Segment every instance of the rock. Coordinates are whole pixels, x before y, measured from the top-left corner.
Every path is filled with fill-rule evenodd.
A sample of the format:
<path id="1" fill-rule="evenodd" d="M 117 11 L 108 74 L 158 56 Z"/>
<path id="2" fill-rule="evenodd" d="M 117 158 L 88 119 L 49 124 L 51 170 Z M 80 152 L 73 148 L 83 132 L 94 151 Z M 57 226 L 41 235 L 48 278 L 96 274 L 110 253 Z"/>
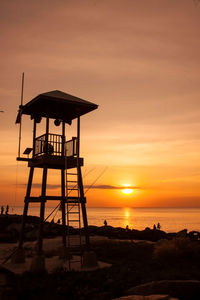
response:
<path id="1" fill-rule="evenodd" d="M 98 266 L 98 262 L 97 260 L 96 253 L 92 251 L 85 251 L 83 254 L 83 268 L 94 268 Z"/>
<path id="2" fill-rule="evenodd" d="M 30 272 L 36 273 L 40 272 L 44 272 L 45 270 L 45 257 L 42 255 L 37 255 L 33 257 L 30 268 Z"/>
<path id="3" fill-rule="evenodd" d="M 150 295 L 146 296 L 142 295 L 129 295 L 131 296 L 126 296 L 119 298 L 113 300 L 180 300 L 177 298 L 172 298 L 168 295 Z"/>
<path id="4" fill-rule="evenodd" d="M 6 228 L 5 231 L 9 232 L 10 231 L 15 231 L 19 234 L 21 230 L 21 224 L 17 223 L 13 223 L 9 224 Z"/>
<path id="5" fill-rule="evenodd" d="M 59 254 L 59 259 L 67 260 L 72 259 L 72 255 L 70 253 L 68 248 L 63 246 L 62 244 L 62 246 L 57 248 L 58 256 Z"/>
<path id="6" fill-rule="evenodd" d="M 194 240 L 198 240 L 200 236 L 200 233 L 197 231 L 191 231 L 191 233 L 190 231 L 188 235 L 190 239 Z"/>
<path id="7" fill-rule="evenodd" d="M 25 236 L 26 240 L 31 241 L 33 241 L 37 239 L 38 235 L 38 230 L 34 229 L 30 231 L 25 233 Z"/>
<path id="8" fill-rule="evenodd" d="M 1 232 L 0 235 L 0 242 L 9 242 L 7 243 L 12 242 L 16 242 L 16 238 L 14 237 L 12 232 Z"/>
<path id="9" fill-rule="evenodd" d="M 25 262 L 25 252 L 24 248 L 17 248 L 14 252 L 11 258 L 11 262 L 14 264 L 20 264 Z"/>
<path id="10" fill-rule="evenodd" d="M 0 299 L 3 300 L 16 300 L 17 298 L 14 288 L 13 284 L 15 281 L 15 274 L 10 271 L 2 267 L 0 267 Z"/>
<path id="11" fill-rule="evenodd" d="M 187 229 L 184 229 L 182 230 L 178 232 L 177 231 L 176 237 L 187 237 Z"/>
<path id="12" fill-rule="evenodd" d="M 141 295 L 164 294 L 168 294 L 171 296 L 183 299 L 200 299 L 200 281 L 196 280 L 163 280 L 161 281 L 155 281 L 141 285 L 134 287 L 130 289 L 125 292 L 125 295 L 134 295 L 132 294 Z"/>

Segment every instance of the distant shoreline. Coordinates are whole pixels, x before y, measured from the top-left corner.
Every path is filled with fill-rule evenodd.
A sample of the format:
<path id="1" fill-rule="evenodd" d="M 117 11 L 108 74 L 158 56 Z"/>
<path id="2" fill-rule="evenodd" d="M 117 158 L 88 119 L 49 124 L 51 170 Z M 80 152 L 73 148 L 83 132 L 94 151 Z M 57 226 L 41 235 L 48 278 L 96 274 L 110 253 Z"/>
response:
<path id="1" fill-rule="evenodd" d="M 195 230 L 200 231 L 200 208 L 143 208 L 130 208 L 126 207 L 122 208 L 113 208 L 111 207 L 107 208 L 101 207 L 97 208 L 93 207 L 87 207 L 88 224 L 91 224 L 95 226 L 103 226 L 105 218 L 108 225 L 115 227 L 120 227 L 124 228 L 128 225 L 129 228 L 141 230 L 145 229 L 147 227 L 153 228 L 154 224 L 157 225 L 159 222 L 161 225 L 161 229 L 168 233 L 172 232 L 176 232 L 186 228 L 190 231 Z M 39 216 L 39 207 L 30 205 L 28 212 L 28 215 Z M 11 206 L 9 212 L 13 214 L 21 215 L 23 212 L 23 206 L 17 206 L 13 210 Z M 55 222 L 61 217 L 61 213 L 59 210 L 55 210 L 55 212 L 50 216 L 49 220 L 50 222 L 53 217 Z M 56 206 L 51 207 L 46 207 L 45 212 L 45 218 L 50 215 L 53 210 Z"/>
<path id="2" fill-rule="evenodd" d="M 188 232 L 186 228 L 178 232 L 165 233 L 165 231 L 157 229 L 152 229 L 148 227 L 142 230 L 132 229 L 119 227 L 105 226 L 101 226 L 89 225 L 88 228 L 89 234 L 92 236 L 96 235 L 103 236 L 113 239 L 132 240 L 145 240 L 154 242 L 163 239 L 170 239 L 178 237 L 187 237 L 191 239 L 200 240 L 200 232 L 196 231 L 192 231 Z M 20 233 L 21 227 L 22 215 L 12 214 L 6 215 L 0 215 L 0 225 L 1 229 L 0 238 L 0 243 L 5 242 L 17 242 Z M 25 240 L 37 240 L 37 231 L 39 223 L 39 217 L 33 216 L 28 215 L 26 221 Z M 44 231 L 44 237 L 62 236 L 62 224 L 60 224 L 49 222 L 45 222 Z M 69 227 L 69 231 L 72 235 L 78 233 L 78 229 L 72 228 L 74 227 Z M 83 227 L 81 230 L 84 231 Z"/>

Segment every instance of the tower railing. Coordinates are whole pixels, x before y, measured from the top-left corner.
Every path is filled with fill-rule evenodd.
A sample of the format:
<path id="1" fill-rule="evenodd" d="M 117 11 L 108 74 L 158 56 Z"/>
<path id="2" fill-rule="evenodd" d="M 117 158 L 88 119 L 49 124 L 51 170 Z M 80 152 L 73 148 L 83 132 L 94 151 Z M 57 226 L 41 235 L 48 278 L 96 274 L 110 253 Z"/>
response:
<path id="1" fill-rule="evenodd" d="M 34 157 L 37 157 L 43 155 L 62 156 L 62 147 L 63 143 L 62 140 L 62 135 L 54 134 L 49 133 L 47 137 L 46 134 L 44 134 L 35 138 L 35 146 Z M 65 142 L 64 145 L 65 149 L 64 154 L 66 156 L 77 156 L 77 139 L 78 138 L 74 137 L 72 139 Z"/>
<path id="2" fill-rule="evenodd" d="M 77 156 L 77 145 L 78 139 L 76 137 L 72 137 L 72 139 L 67 141 L 66 140 L 65 147 L 66 156 Z"/>

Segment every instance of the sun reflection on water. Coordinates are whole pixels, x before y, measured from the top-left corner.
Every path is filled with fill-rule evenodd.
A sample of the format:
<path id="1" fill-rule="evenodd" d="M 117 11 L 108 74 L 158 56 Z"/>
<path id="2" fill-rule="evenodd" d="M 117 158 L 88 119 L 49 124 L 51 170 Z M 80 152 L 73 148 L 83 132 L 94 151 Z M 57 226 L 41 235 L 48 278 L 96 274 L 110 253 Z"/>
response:
<path id="1" fill-rule="evenodd" d="M 129 228 L 130 226 L 130 208 L 124 208 L 124 227 L 128 226 Z"/>

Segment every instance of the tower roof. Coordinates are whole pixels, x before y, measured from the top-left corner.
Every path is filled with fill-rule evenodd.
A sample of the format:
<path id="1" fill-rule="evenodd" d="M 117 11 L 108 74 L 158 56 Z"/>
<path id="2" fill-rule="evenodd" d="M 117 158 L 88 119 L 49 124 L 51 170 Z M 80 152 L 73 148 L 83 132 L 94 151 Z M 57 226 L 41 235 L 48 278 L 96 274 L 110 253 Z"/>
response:
<path id="1" fill-rule="evenodd" d="M 51 91 L 44 93 L 40 94 L 27 103 L 22 107 L 22 114 L 25 114 L 33 116 L 49 117 L 49 118 L 65 120 L 63 121 L 70 123 L 72 120 L 98 108 L 98 105 L 93 103 L 71 95 L 58 90 L 53 90 L 55 91 Z"/>

